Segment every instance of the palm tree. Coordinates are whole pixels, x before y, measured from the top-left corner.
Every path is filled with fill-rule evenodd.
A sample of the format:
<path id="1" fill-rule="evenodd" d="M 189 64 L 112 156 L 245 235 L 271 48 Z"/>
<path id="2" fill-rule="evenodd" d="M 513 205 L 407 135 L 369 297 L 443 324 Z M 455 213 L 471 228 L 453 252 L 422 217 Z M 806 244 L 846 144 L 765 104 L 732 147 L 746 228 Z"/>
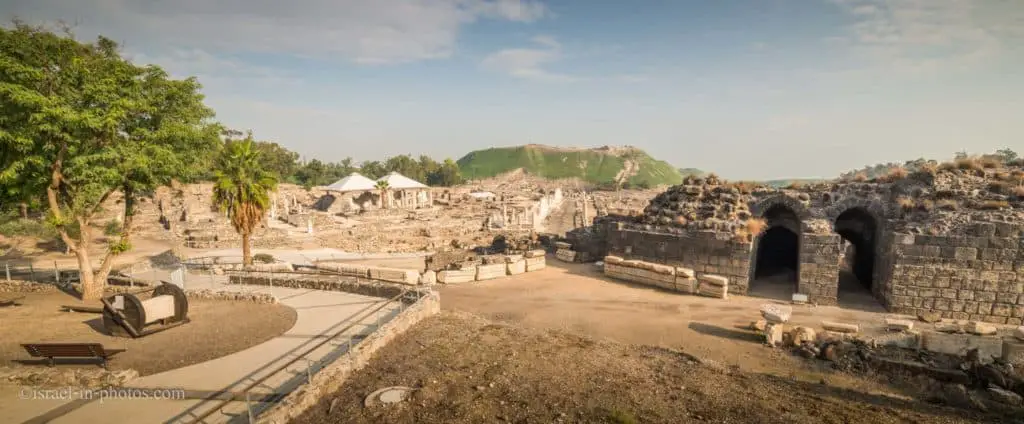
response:
<path id="1" fill-rule="evenodd" d="M 387 209 L 387 199 L 390 186 L 387 180 L 380 180 L 375 183 L 375 188 L 380 191 L 381 205 L 382 209 Z"/>
<path id="2" fill-rule="evenodd" d="M 244 141 L 228 141 L 221 155 L 217 160 L 214 176 L 213 202 L 222 212 L 226 212 L 234 228 L 242 237 L 243 265 L 252 265 L 251 245 L 250 241 L 255 228 L 262 222 L 270 205 L 269 192 L 276 190 L 277 180 L 273 174 L 263 169 L 259 153 L 250 134 Z"/>

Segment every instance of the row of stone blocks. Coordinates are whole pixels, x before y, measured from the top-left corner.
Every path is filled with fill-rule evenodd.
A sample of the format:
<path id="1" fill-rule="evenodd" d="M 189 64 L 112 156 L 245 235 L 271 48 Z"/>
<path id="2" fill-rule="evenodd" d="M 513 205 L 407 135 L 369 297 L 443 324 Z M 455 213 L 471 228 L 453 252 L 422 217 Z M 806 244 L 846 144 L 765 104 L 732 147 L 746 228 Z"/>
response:
<path id="1" fill-rule="evenodd" d="M 332 271 L 344 276 L 354 277 L 412 285 L 416 285 L 420 284 L 421 277 L 419 272 L 409 269 L 402 269 L 342 263 L 318 263 L 317 267 L 323 269 Z"/>
<path id="2" fill-rule="evenodd" d="M 541 270 L 546 267 L 545 250 L 531 250 L 522 255 L 511 255 L 506 257 L 505 263 L 478 265 L 472 268 L 456 270 L 443 270 L 436 273 L 436 281 L 445 284 L 463 283 L 500 278 L 509 275 L 514 275 Z"/>
<path id="3" fill-rule="evenodd" d="M 618 279 L 680 292 L 716 298 L 727 299 L 728 295 L 728 278 L 710 274 L 695 275 L 692 269 L 680 267 L 675 267 L 636 260 L 628 260 L 615 256 L 606 256 L 604 262 L 604 272 L 607 276 Z"/>
<path id="4" fill-rule="evenodd" d="M 949 333 L 929 330 L 920 332 L 912 331 L 887 334 L 874 339 L 878 344 L 891 345 L 907 349 L 919 349 L 944 354 L 960 356 L 965 355 L 970 349 L 978 349 L 979 357 L 985 360 L 993 358 L 1000 358 L 1008 363 L 1016 365 L 1024 365 L 1024 341 L 1012 337 L 982 336 L 964 333 Z"/>

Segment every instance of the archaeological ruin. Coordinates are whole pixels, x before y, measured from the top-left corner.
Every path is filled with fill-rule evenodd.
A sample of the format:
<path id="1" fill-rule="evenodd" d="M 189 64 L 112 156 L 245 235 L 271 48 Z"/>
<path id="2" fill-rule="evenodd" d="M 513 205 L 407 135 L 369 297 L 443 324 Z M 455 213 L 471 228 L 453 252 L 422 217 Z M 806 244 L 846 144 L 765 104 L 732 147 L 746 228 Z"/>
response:
<path id="1" fill-rule="evenodd" d="M 597 260 L 605 255 L 677 267 L 680 276 L 688 272 L 727 277 L 729 293 L 769 295 L 787 299 L 795 293 L 805 295 L 817 305 L 876 302 L 893 312 L 915 314 L 934 310 L 946 318 L 978 320 L 994 323 L 1020 325 L 1024 319 L 1024 192 L 1021 167 L 963 161 L 907 173 L 899 169 L 885 178 L 842 181 L 778 188 L 724 182 L 715 177 L 690 178 L 655 197 L 642 213 L 631 216 L 611 215 L 597 219 L 590 228 L 567 235 L 575 250 Z"/>

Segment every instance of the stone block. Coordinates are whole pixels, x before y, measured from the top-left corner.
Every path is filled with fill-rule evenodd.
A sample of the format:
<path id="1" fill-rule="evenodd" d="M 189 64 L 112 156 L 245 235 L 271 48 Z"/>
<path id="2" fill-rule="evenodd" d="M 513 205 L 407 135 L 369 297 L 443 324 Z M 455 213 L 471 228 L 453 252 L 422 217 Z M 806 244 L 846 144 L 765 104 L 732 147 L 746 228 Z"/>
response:
<path id="1" fill-rule="evenodd" d="M 469 269 L 455 270 L 444 270 L 437 273 L 437 280 L 442 283 L 449 284 L 473 282 L 475 279 L 477 270 L 474 268 Z"/>
<path id="2" fill-rule="evenodd" d="M 704 274 L 697 278 L 703 286 L 704 284 L 725 287 L 729 286 L 728 285 L 728 278 L 723 276 L 708 274 Z"/>
<path id="3" fill-rule="evenodd" d="M 774 347 L 782 344 L 783 340 L 784 328 L 782 324 L 774 324 L 770 323 L 766 325 L 765 333 L 766 343 L 770 346 Z"/>
<path id="4" fill-rule="evenodd" d="M 378 267 L 369 267 L 369 278 L 377 280 L 414 285 L 418 284 L 419 277 L 419 273 L 414 270 Z"/>
<path id="5" fill-rule="evenodd" d="M 1008 338 L 1002 341 L 1002 359 L 1016 366 L 1024 366 L 1024 342 L 1018 339 Z"/>
<path id="6" fill-rule="evenodd" d="M 888 331 L 908 331 L 913 329 L 914 322 L 910 320 L 889 318 L 886 318 L 885 321 Z"/>
<path id="7" fill-rule="evenodd" d="M 680 277 L 687 279 L 693 279 L 696 275 L 693 269 L 689 268 L 681 267 L 675 267 L 675 274 Z"/>
<path id="8" fill-rule="evenodd" d="M 760 313 L 764 319 L 771 323 L 784 323 L 789 320 L 792 314 L 792 307 L 783 305 L 769 304 L 765 304 L 760 307 Z"/>
<path id="9" fill-rule="evenodd" d="M 848 333 L 853 334 L 859 332 L 859 326 L 855 324 L 840 323 L 829 321 L 822 321 L 821 324 L 825 330 L 843 333 Z"/>
<path id="10" fill-rule="evenodd" d="M 723 286 L 709 283 L 703 280 L 700 280 L 698 286 L 698 294 L 702 296 L 724 299 L 728 299 L 728 285 Z"/>
<path id="11" fill-rule="evenodd" d="M 563 248 L 556 251 L 555 257 L 561 261 L 566 262 L 574 262 L 577 256 L 577 252 L 572 250 Z"/>
<path id="12" fill-rule="evenodd" d="M 370 266 L 361 265 L 338 263 L 317 263 L 316 266 L 318 268 L 336 272 L 341 275 L 363 278 L 370 278 L 369 271 Z"/>
<path id="13" fill-rule="evenodd" d="M 677 291 L 689 294 L 696 294 L 698 291 L 698 280 L 694 278 L 689 278 L 681 276 L 677 274 L 675 280 L 674 289 Z"/>
<path id="14" fill-rule="evenodd" d="M 526 259 L 520 259 L 513 262 L 509 262 L 506 264 L 506 273 L 509 275 L 514 275 L 521 274 L 526 272 Z"/>
<path id="15" fill-rule="evenodd" d="M 570 243 L 564 242 L 555 242 L 554 244 L 556 248 L 561 249 L 571 249 L 572 245 Z"/>
<path id="16" fill-rule="evenodd" d="M 922 333 L 922 349 L 934 352 L 961 356 L 971 349 L 978 348 L 980 358 L 988 358 L 1001 355 L 1003 350 L 1002 341 L 996 338 L 978 336 L 967 334 L 954 334 L 931 331 L 926 331 Z"/>
<path id="17" fill-rule="evenodd" d="M 997 333 L 998 329 L 993 325 L 986 323 L 975 321 L 970 321 L 965 327 L 965 331 L 972 334 L 977 335 L 993 335 Z"/>
<path id="18" fill-rule="evenodd" d="M 612 264 L 618 264 L 623 263 L 624 259 L 618 256 L 609 255 L 604 258 L 604 263 L 607 264 L 611 263 Z"/>
<path id="19" fill-rule="evenodd" d="M 871 341 L 881 346 L 891 346 L 906 349 L 918 349 L 920 346 L 920 333 L 914 330 L 904 331 L 906 332 L 891 333 L 872 338 Z"/>
<path id="20" fill-rule="evenodd" d="M 1018 326 L 1014 331 L 1014 332 L 1013 336 L 1022 341 L 1024 341 L 1024 326 Z"/>
<path id="21" fill-rule="evenodd" d="M 428 270 L 420 275 L 419 282 L 421 284 L 434 284 L 437 282 L 436 271 Z"/>
<path id="22" fill-rule="evenodd" d="M 546 251 L 542 249 L 537 249 L 535 250 L 531 250 L 524 253 L 524 257 L 529 258 L 543 257 L 546 256 Z"/>
<path id="23" fill-rule="evenodd" d="M 527 272 L 531 272 L 540 270 L 546 268 L 546 261 L 544 256 L 539 256 L 535 257 L 528 257 L 525 261 L 525 267 Z"/>
<path id="24" fill-rule="evenodd" d="M 790 331 L 790 339 L 794 346 L 798 346 L 806 342 L 811 343 L 815 342 L 817 338 L 815 330 L 813 328 L 802 326 L 797 326 Z"/>
<path id="25" fill-rule="evenodd" d="M 507 272 L 506 264 L 493 264 L 489 265 L 480 265 L 476 266 L 475 280 L 480 281 L 504 277 Z"/>

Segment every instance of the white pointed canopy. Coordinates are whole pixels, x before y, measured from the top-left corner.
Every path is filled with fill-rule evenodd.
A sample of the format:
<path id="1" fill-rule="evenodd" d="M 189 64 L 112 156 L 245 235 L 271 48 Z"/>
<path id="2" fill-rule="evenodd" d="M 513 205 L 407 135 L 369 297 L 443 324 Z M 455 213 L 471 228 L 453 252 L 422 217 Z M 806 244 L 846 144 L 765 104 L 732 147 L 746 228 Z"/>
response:
<path id="1" fill-rule="evenodd" d="M 375 181 L 372 180 L 356 172 L 354 172 L 349 175 L 325 187 L 326 190 L 340 192 L 365 191 L 370 191 L 375 190 Z"/>
<path id="2" fill-rule="evenodd" d="M 387 175 L 377 180 L 378 181 L 387 181 L 389 189 L 424 189 L 429 187 L 419 182 L 404 176 L 396 172 L 392 172 Z"/>

